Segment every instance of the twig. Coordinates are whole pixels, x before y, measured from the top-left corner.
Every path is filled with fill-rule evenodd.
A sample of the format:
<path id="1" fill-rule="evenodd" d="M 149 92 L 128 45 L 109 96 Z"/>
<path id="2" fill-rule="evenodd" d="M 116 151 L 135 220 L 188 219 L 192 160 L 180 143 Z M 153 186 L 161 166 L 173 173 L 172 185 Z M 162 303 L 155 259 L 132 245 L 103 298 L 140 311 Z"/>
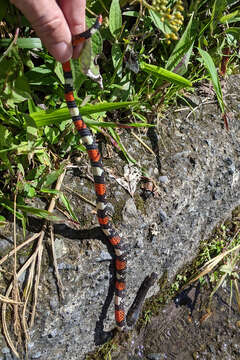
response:
<path id="1" fill-rule="evenodd" d="M 131 133 L 137 140 L 138 141 L 152 154 L 155 156 L 156 156 L 156 155 L 152 149 L 145 143 L 144 144 L 143 140 L 140 139 L 142 138 L 140 138 L 132 131 Z"/>
<path id="2" fill-rule="evenodd" d="M 63 186 L 68 192 L 72 193 L 77 196 L 82 200 L 94 207 L 96 207 L 96 204 L 88 199 L 84 197 L 84 196 L 73 190 L 67 186 L 63 184 Z"/>
<path id="3" fill-rule="evenodd" d="M 14 195 L 14 215 L 13 228 L 14 248 L 14 260 L 13 289 L 12 296 L 14 301 L 17 302 L 13 305 L 14 313 L 14 323 L 13 328 L 14 326 L 14 332 L 18 340 L 18 343 L 21 343 L 21 324 L 19 314 L 19 305 L 17 304 L 20 300 L 19 290 L 18 286 L 17 275 L 17 262 L 16 241 L 16 204 L 18 187 L 17 185 L 16 190 L 16 191 Z M 17 183 L 18 185 L 19 180 L 19 176 L 18 174 Z"/>
<path id="4" fill-rule="evenodd" d="M 57 262 L 56 254 L 55 249 L 54 239 L 53 228 L 54 227 L 50 226 L 50 230 L 51 242 L 52 249 L 53 261 L 55 274 L 57 281 L 57 285 L 59 290 L 59 294 L 62 300 L 63 299 L 64 299 L 63 285 L 61 279 L 58 269 Z"/>
<path id="5" fill-rule="evenodd" d="M 25 241 L 21 244 L 16 247 L 16 252 L 20 250 L 23 247 L 27 245 L 31 242 L 35 240 L 35 239 L 39 237 L 40 233 L 41 232 L 34 234 L 34 235 Z M 15 249 L 14 249 L 11 251 L 0 260 L 0 265 L 2 264 L 9 258 L 13 255 L 15 254 Z"/>

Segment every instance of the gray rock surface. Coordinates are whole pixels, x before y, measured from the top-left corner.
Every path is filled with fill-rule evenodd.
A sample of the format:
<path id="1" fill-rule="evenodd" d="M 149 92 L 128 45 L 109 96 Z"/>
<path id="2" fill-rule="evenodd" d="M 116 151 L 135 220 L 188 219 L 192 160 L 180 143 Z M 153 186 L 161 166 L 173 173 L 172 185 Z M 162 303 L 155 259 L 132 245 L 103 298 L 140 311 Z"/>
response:
<path id="1" fill-rule="evenodd" d="M 240 76 L 232 76 L 227 80 L 225 99 L 230 110 L 229 119 L 229 131 L 226 131 L 216 102 L 203 96 L 198 97 L 198 105 L 193 109 L 172 109 L 164 118 L 160 119 L 156 131 L 158 141 L 155 145 L 156 158 L 146 150 L 128 134 L 123 135 L 123 141 L 130 154 L 154 177 L 158 187 L 158 195 L 148 197 L 144 203 L 140 198 L 141 191 L 139 186 L 133 198 L 112 177 L 108 177 L 109 200 L 114 208 L 113 219 L 127 246 L 128 262 L 126 308 L 130 306 L 138 289 L 146 275 L 154 271 L 160 276 L 167 270 L 169 281 L 183 265 L 195 257 L 200 242 L 207 238 L 217 223 L 228 217 L 233 209 L 239 204 L 240 186 L 239 180 L 240 172 L 240 147 L 239 94 Z M 62 257 L 58 259 L 59 269 L 63 284 L 65 297 L 63 302 L 59 302 L 53 270 L 47 264 L 43 267 L 36 321 L 31 333 L 31 340 L 29 344 L 29 359 L 67 360 L 84 359 L 86 353 L 95 349 L 102 317 L 105 331 L 113 329 L 115 325 L 113 300 L 109 306 L 112 299 L 111 285 L 113 265 L 106 253 L 110 251 L 97 228 L 97 222 L 90 205 L 85 204 L 72 195 L 68 196 L 79 218 L 84 220 L 82 230 L 69 229 L 65 226 L 56 226 L 57 237 L 62 239 L 64 248 Z M 92 184 L 84 181 L 79 189 L 79 178 L 69 171 L 64 179 L 66 184 L 90 197 L 88 190 Z M 104 162 L 108 168 L 114 167 L 116 176 L 122 176 L 124 163 L 114 154 L 114 160 L 109 159 Z M 149 296 L 155 294 L 159 289 L 157 285 L 151 289 Z M 2 353 L 6 346 L 2 340 Z M 92 201 L 95 194 L 90 189 Z M 143 140 L 150 145 L 148 137 Z M 158 357 L 153 353 L 151 358 Z"/>

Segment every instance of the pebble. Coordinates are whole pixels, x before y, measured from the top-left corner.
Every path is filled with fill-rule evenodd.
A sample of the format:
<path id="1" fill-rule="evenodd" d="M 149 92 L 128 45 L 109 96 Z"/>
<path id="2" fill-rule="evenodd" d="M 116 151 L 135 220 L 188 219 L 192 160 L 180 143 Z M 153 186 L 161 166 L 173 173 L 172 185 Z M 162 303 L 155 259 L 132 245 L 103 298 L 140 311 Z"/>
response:
<path id="1" fill-rule="evenodd" d="M 169 181 L 168 177 L 166 176 L 160 176 L 159 178 L 159 182 L 164 183 L 168 183 Z"/>
<path id="2" fill-rule="evenodd" d="M 163 222 L 167 220 L 167 216 L 166 212 L 161 209 L 160 208 L 159 215 L 160 221 Z"/>

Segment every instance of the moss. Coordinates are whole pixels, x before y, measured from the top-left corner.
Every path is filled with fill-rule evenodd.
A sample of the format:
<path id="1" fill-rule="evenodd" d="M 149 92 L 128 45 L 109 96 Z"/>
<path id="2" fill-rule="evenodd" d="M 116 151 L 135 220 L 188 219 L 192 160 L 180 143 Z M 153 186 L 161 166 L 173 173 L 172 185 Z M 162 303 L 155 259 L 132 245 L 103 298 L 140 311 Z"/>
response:
<path id="1" fill-rule="evenodd" d="M 142 214 L 147 215 L 146 212 L 146 208 L 145 203 L 142 197 L 137 193 L 136 193 L 134 197 L 134 199 L 137 210 L 139 210 Z"/>
<path id="2" fill-rule="evenodd" d="M 118 346 L 117 345 L 114 340 L 115 339 L 111 339 L 97 349 L 97 351 L 88 354 L 85 359 L 88 360 L 103 360 L 111 359 L 111 352 L 117 349 Z"/>
<path id="3" fill-rule="evenodd" d="M 117 201 L 119 202 L 114 201 L 110 201 L 114 206 L 114 213 L 112 217 L 113 224 L 118 223 L 122 221 L 122 210 L 125 204 L 125 200 L 123 199 L 121 200 Z"/>

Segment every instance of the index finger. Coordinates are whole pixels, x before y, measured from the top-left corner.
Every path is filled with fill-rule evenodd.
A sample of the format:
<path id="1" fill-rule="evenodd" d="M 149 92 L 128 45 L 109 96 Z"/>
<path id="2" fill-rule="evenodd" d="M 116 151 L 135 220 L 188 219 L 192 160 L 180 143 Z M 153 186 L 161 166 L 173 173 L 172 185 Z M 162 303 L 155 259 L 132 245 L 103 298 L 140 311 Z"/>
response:
<path id="1" fill-rule="evenodd" d="M 55 0 L 23 0 L 11 0 L 12 3 L 19 8 L 26 17 L 31 23 L 36 32 L 41 39 L 48 50 L 58 61 L 63 62 L 67 61 L 72 55 L 71 33 L 67 22 L 62 11 L 58 5 Z"/>

